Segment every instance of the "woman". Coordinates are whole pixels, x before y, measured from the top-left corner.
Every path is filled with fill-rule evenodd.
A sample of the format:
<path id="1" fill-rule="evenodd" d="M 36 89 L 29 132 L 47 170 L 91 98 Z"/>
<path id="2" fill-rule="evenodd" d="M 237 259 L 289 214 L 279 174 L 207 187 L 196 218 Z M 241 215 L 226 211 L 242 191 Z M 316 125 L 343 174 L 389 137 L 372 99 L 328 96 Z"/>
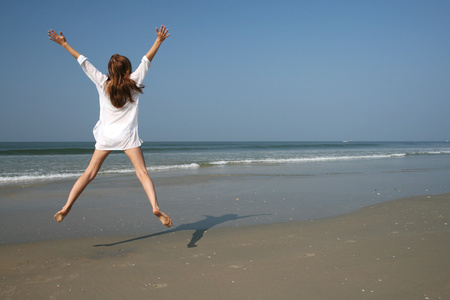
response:
<path id="1" fill-rule="evenodd" d="M 139 97 L 143 87 L 142 83 L 147 73 L 152 61 L 162 42 L 170 35 L 164 25 L 160 29 L 156 28 L 157 37 L 152 47 L 142 59 L 140 64 L 136 70 L 132 72 L 131 63 L 126 57 L 116 54 L 111 57 L 108 66 L 109 75 L 107 76 L 98 71 L 87 59 L 68 44 L 62 32 L 58 34 L 53 30 L 48 31 L 49 38 L 67 50 L 78 62 L 83 70 L 96 86 L 99 94 L 100 108 L 100 117 L 93 131 L 96 142 L 95 149 L 89 165 L 82 176 L 75 183 L 63 208 L 53 216 L 59 223 L 67 216 L 76 200 L 87 186 L 95 177 L 100 169 L 102 164 L 112 150 L 123 150 L 131 161 L 153 208 L 153 212 L 165 226 L 170 227 L 173 223 L 167 215 L 160 211 L 153 183 L 147 171 L 143 154 L 140 147 L 143 141 L 139 139 L 137 120 Z"/>

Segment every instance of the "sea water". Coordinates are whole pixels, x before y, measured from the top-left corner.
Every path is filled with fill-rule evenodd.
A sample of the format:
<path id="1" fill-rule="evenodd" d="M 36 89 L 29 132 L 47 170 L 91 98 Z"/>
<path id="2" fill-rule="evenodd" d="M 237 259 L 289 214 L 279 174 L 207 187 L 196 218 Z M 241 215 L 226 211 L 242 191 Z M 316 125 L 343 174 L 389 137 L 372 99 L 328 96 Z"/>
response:
<path id="1" fill-rule="evenodd" d="M 187 230 L 202 232 L 213 227 L 247 226 L 323 218 L 345 214 L 367 206 L 394 199 L 417 195 L 432 195 L 450 192 L 450 142 L 341 142 L 145 142 L 142 147 L 149 172 L 155 184 L 161 209 L 172 217 L 174 226 L 167 232 Z M 63 206 L 74 182 L 87 166 L 93 152 L 94 143 L 0 143 L 0 244 L 16 242 L 105 235 L 150 236 L 166 232 L 164 228 L 152 214 L 151 207 L 127 157 L 122 151 L 113 152 L 106 160 L 98 176 L 83 193 L 67 218 L 60 225 L 53 220 L 53 214 Z"/>
<path id="2" fill-rule="evenodd" d="M 158 172 L 170 170 L 193 170 L 198 169 L 231 166 L 260 167 L 265 166 L 264 170 L 270 173 L 270 167 L 281 166 L 289 166 L 291 171 L 310 169 L 313 173 L 315 166 L 331 165 L 335 162 L 361 163 L 375 161 L 381 164 L 393 162 L 397 159 L 407 159 L 413 168 L 417 157 L 417 162 L 424 157 L 433 158 L 425 168 L 439 168 L 446 164 L 450 157 L 450 143 L 446 142 L 145 142 L 142 147 L 149 172 Z M 88 164 L 93 152 L 94 143 L 86 142 L 34 142 L 32 143 L 0 143 L 0 185 L 10 185 L 52 181 L 76 178 L 82 174 Z M 120 151 L 115 151 L 108 157 L 99 174 L 133 174 L 134 170 L 127 157 Z"/>

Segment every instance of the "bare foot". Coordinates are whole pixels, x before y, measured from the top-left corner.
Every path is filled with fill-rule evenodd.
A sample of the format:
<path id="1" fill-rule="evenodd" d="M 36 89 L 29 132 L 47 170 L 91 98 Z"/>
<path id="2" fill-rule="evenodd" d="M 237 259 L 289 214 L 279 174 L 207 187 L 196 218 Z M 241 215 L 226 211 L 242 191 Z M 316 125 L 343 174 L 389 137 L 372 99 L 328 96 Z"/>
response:
<path id="1" fill-rule="evenodd" d="M 165 225 L 167 227 L 171 227 L 172 225 L 172 220 L 167 215 L 160 211 L 156 210 L 153 211 L 154 215 L 158 217 L 164 226 Z"/>
<path id="2" fill-rule="evenodd" d="M 54 217 L 57 222 L 59 222 L 63 221 L 63 220 L 67 214 L 68 214 L 69 210 L 61 210 L 55 214 Z"/>

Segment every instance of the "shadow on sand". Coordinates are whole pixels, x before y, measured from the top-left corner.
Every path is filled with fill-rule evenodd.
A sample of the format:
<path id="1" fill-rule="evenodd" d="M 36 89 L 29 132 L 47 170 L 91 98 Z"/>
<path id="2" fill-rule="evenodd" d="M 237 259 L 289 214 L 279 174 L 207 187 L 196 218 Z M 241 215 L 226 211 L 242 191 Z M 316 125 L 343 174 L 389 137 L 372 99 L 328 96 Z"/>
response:
<path id="1" fill-rule="evenodd" d="M 131 242 L 145 239 L 161 235 L 179 231 L 190 230 L 194 230 L 191 240 L 187 245 L 188 248 L 192 248 L 197 247 L 196 243 L 201 239 L 206 231 L 211 228 L 219 224 L 240 219 L 258 216 L 266 215 L 268 214 L 260 214 L 243 216 L 239 216 L 236 214 L 227 214 L 217 217 L 205 215 L 205 219 L 200 221 L 188 224 L 183 224 L 172 229 L 165 231 L 121 241 L 114 243 L 106 244 L 102 244 L 92 245 L 95 247 L 108 247 Z"/>

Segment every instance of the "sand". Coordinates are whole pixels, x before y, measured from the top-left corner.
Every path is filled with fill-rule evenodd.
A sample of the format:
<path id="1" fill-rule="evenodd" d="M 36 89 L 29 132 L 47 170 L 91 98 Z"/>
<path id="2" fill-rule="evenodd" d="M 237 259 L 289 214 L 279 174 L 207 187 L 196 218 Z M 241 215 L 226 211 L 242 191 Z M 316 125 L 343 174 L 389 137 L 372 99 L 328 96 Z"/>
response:
<path id="1" fill-rule="evenodd" d="M 7 299 L 450 299 L 450 194 L 443 195 L 411 197 L 387 202 L 364 208 L 353 213 L 333 218 L 248 227 L 212 228 L 206 231 L 196 230 L 167 231 L 145 236 L 109 236 L 4 245 L 0 246 L 0 299 Z"/>

